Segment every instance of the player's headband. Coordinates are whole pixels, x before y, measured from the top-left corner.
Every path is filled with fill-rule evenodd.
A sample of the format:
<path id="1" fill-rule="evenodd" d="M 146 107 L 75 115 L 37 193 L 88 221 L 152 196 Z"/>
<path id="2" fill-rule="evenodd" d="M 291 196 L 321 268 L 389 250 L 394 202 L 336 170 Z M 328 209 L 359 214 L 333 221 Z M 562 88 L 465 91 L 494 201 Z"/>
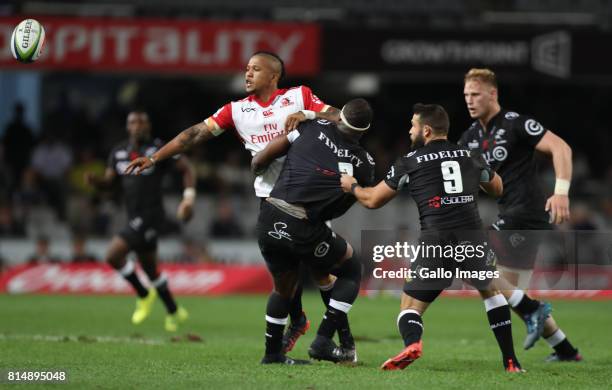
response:
<path id="1" fill-rule="evenodd" d="M 371 124 L 369 124 L 365 127 L 361 128 L 351 125 L 347 120 L 343 112 L 344 107 L 343 107 L 340 113 L 340 118 L 343 124 L 347 126 L 349 128 L 355 131 L 365 131 L 369 129 Z"/>

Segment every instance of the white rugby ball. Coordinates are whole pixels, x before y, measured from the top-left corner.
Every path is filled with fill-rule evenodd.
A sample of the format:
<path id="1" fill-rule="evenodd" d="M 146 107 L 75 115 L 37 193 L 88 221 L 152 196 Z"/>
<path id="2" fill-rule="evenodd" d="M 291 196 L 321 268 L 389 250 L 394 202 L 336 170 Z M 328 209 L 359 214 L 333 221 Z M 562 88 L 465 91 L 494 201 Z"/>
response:
<path id="1" fill-rule="evenodd" d="M 45 40 L 45 31 L 42 25 L 35 19 L 25 19 L 19 23 L 13 32 L 11 40 L 11 49 L 13 57 L 20 62 L 27 63 L 34 62 L 40 57 Z"/>

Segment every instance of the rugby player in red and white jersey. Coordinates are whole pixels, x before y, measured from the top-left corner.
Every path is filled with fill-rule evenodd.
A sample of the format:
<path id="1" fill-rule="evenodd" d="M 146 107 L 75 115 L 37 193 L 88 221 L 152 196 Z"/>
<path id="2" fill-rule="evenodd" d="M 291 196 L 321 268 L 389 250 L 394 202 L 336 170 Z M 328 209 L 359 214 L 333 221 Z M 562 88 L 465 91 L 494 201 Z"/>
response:
<path id="1" fill-rule="evenodd" d="M 195 145 L 204 142 L 231 130 L 235 130 L 248 151 L 253 155 L 262 150 L 271 140 L 292 130 L 303 120 L 317 118 L 335 121 L 339 118 L 339 110 L 324 103 L 305 85 L 286 89 L 279 89 L 278 84 L 284 75 L 284 63 L 276 54 L 268 52 L 258 52 L 252 55 L 245 69 L 245 85 L 248 96 L 241 100 L 228 103 L 207 119 L 186 129 L 152 155 L 135 159 L 126 169 L 127 173 L 139 173 L 161 161 L 186 151 Z M 302 311 L 300 286 L 293 299 L 290 314 L 291 322 L 283 340 L 283 352 L 290 351 L 299 337 L 309 328 L 309 322 Z M 272 163 L 263 175 L 257 176 L 254 182 L 256 196 L 263 199 L 269 196 L 283 165 L 284 156 Z M 333 276 L 315 276 L 321 288 L 321 294 L 325 302 L 330 301 L 328 296 L 334 281 Z"/>

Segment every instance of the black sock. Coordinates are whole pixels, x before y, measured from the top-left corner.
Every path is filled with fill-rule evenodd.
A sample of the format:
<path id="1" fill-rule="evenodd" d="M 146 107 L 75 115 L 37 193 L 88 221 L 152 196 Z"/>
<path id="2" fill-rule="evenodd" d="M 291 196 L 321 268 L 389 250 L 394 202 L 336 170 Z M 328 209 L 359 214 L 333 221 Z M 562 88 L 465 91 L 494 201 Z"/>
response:
<path id="1" fill-rule="evenodd" d="M 282 349 L 282 342 L 283 332 L 288 319 L 288 309 L 290 304 L 289 300 L 282 297 L 278 293 L 272 292 L 269 297 L 266 310 L 266 328 L 265 341 L 266 355 L 276 354 L 280 354 Z"/>
<path id="2" fill-rule="evenodd" d="M 569 341 L 563 332 L 559 329 L 551 335 L 545 338 L 547 342 L 555 351 L 557 355 L 567 357 L 572 357 L 576 355 L 578 351 Z"/>
<path id="3" fill-rule="evenodd" d="M 289 314 L 292 324 L 297 324 L 301 322 L 305 316 L 302 305 L 302 296 L 303 288 L 300 282 L 296 290 L 293 298 L 290 302 L 289 310 Z"/>
<path id="4" fill-rule="evenodd" d="M 325 306 L 326 307 L 330 306 L 329 305 L 329 302 L 331 298 L 331 290 L 323 291 L 325 290 L 319 290 L 320 292 L 321 299 Z"/>
<path id="5" fill-rule="evenodd" d="M 359 293 L 362 269 L 361 264 L 355 256 L 345 261 L 336 271 L 337 278 L 333 285 L 330 296 L 326 317 L 331 317 L 339 336 L 340 345 L 347 348 L 354 348 L 355 344 L 350 328 L 348 320 L 348 313 L 356 299 Z"/>
<path id="6" fill-rule="evenodd" d="M 516 358 L 513 345 L 511 322 L 511 315 L 509 307 L 506 300 L 502 294 L 499 294 L 484 300 L 490 327 L 494 334 L 502 354 L 504 365 L 506 365 L 509 359 L 516 361 Z"/>
<path id="7" fill-rule="evenodd" d="M 130 284 L 134 289 L 139 297 L 142 298 L 146 297 L 148 294 L 148 290 L 143 286 L 138 277 L 135 271 L 134 263 L 129 259 L 122 268 L 117 270 Z"/>
<path id="8" fill-rule="evenodd" d="M 177 310 L 177 305 L 168 287 L 167 277 L 162 274 L 156 280 L 152 282 L 156 289 L 160 298 L 163 302 L 165 306 L 168 313 L 173 315 Z"/>
<path id="9" fill-rule="evenodd" d="M 526 293 L 518 304 L 514 308 L 517 312 L 523 316 L 530 314 L 534 312 L 539 308 L 540 302 L 537 300 L 531 299 Z"/>
<path id="10" fill-rule="evenodd" d="M 398 327 L 405 346 L 408 346 L 412 344 L 421 340 L 423 331 L 423 324 L 421 316 L 415 311 L 411 310 L 405 310 L 399 313 L 398 320 Z"/>
<path id="11" fill-rule="evenodd" d="M 334 320 L 339 337 L 340 345 L 347 348 L 353 348 L 355 345 L 354 339 L 350 327 L 347 313 L 341 312 L 343 311 L 336 310 L 336 315 L 334 316 Z"/>
<path id="12" fill-rule="evenodd" d="M 323 336 L 327 338 L 333 338 L 336 329 L 336 325 L 334 319 L 334 315 L 336 310 L 328 307 L 324 315 L 317 332 L 318 335 Z"/>
<path id="13" fill-rule="evenodd" d="M 329 306 L 329 302 L 331 298 L 332 290 L 335 284 L 335 281 L 326 286 L 319 286 L 319 290 L 322 302 L 323 302 L 326 308 Z"/>

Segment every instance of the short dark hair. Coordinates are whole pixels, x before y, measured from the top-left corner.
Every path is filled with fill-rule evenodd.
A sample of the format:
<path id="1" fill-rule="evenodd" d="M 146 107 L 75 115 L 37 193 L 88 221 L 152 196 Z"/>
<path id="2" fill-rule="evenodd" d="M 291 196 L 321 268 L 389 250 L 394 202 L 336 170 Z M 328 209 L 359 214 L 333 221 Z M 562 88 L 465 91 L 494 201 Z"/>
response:
<path id="1" fill-rule="evenodd" d="M 265 51 L 257 51 L 250 57 L 253 57 L 257 55 L 264 55 L 269 56 L 275 59 L 280 65 L 281 73 L 279 77 L 279 82 L 284 79 L 285 75 L 285 69 L 284 62 L 281 58 L 280 56 L 273 52 Z"/>
<path id="2" fill-rule="evenodd" d="M 342 110 L 347 122 L 352 126 L 359 128 L 366 128 L 371 124 L 373 116 L 373 111 L 369 103 L 365 99 L 361 98 L 357 98 L 351 100 L 345 104 Z"/>
<path id="3" fill-rule="evenodd" d="M 435 104 L 428 104 L 416 103 L 413 107 L 413 113 L 420 115 L 420 123 L 423 125 L 429 125 L 437 135 L 447 135 L 450 127 L 450 123 L 448 114 L 442 106 Z"/>

